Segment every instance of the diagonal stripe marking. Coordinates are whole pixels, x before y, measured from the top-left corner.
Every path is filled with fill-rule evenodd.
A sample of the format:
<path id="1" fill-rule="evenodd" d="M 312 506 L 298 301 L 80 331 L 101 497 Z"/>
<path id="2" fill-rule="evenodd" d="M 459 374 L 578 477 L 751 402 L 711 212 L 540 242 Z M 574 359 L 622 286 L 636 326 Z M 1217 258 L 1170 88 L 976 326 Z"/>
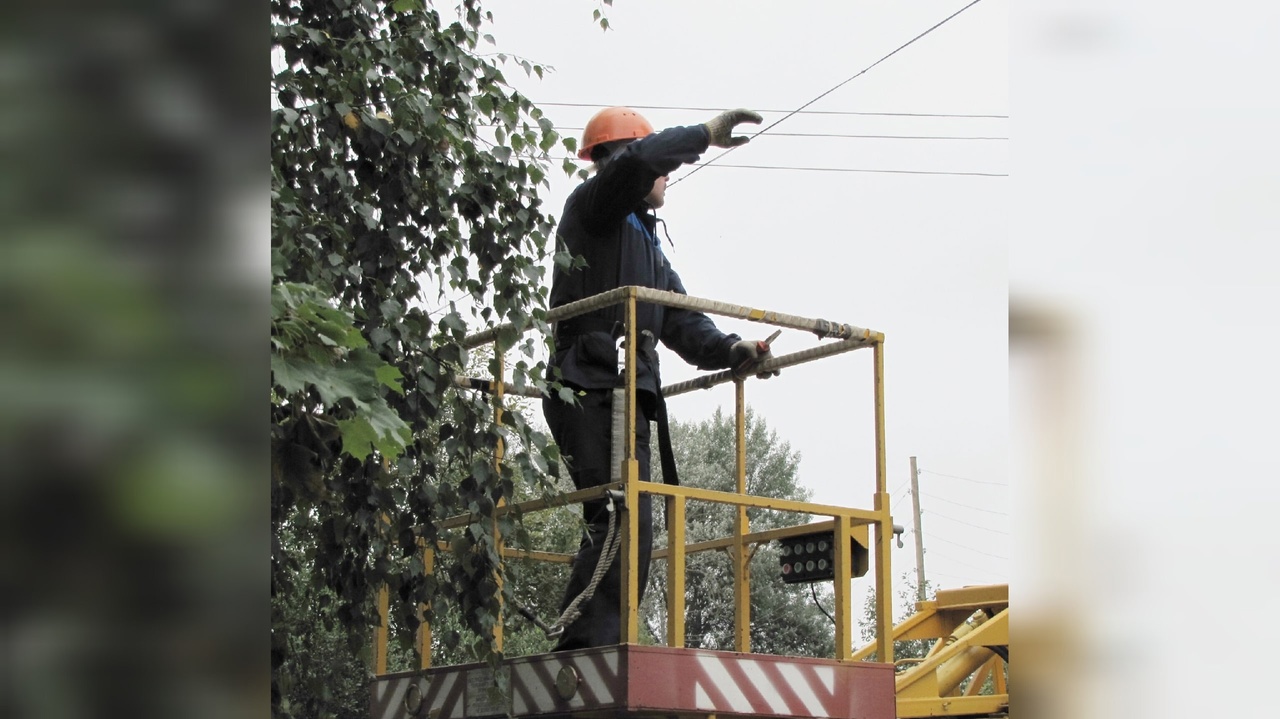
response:
<path id="1" fill-rule="evenodd" d="M 575 698 L 580 697 L 584 703 L 591 703 L 597 706 L 613 702 L 612 678 L 616 676 L 616 671 L 611 677 L 608 673 L 608 658 L 600 655 L 592 655 L 578 658 L 574 663 L 580 674 L 579 692 Z"/>
<path id="2" fill-rule="evenodd" d="M 812 716 L 826 716 L 823 704 L 814 692 L 810 682 L 802 674 L 796 665 L 789 664 L 780 664 L 779 671 Z"/>
<path id="3" fill-rule="evenodd" d="M 388 681 L 388 691 L 385 696 L 387 702 L 381 706 L 381 715 L 382 719 L 389 719 L 397 714 L 403 702 L 404 697 L 411 682 L 410 679 L 406 678 Z"/>
<path id="4" fill-rule="evenodd" d="M 535 674 L 532 666 L 525 664 L 523 665 L 513 665 L 511 673 L 512 708 L 513 713 L 518 714 L 536 713 L 542 711 L 538 704 L 537 696 L 538 678 Z"/>
<path id="5" fill-rule="evenodd" d="M 778 694 L 775 688 L 775 683 L 767 676 L 758 662 L 744 659 L 737 662 L 745 678 L 756 691 L 759 696 L 774 714 L 789 714 L 787 705 Z"/>
<path id="6" fill-rule="evenodd" d="M 445 719 L 456 716 L 460 719 L 465 716 L 462 698 L 465 683 L 462 679 L 464 672 L 454 672 L 447 675 L 448 679 L 441 688 L 437 695 L 439 701 L 427 709 L 440 708 L 439 716 Z"/>
<path id="7" fill-rule="evenodd" d="M 718 689 L 729 709 L 738 713 L 752 713 L 752 706 L 719 660 L 713 657 L 699 657 L 698 661 L 711 688 Z"/>
<path id="8" fill-rule="evenodd" d="M 797 694 L 790 681 L 785 678 L 780 671 L 780 663 L 771 662 L 763 665 L 764 671 L 769 675 L 771 686 L 777 693 L 779 698 L 787 707 L 787 714 L 797 716 L 804 716 L 808 714 L 801 699 Z"/>
<path id="9" fill-rule="evenodd" d="M 561 662 L 553 660 L 544 662 L 533 662 L 528 666 L 533 676 L 529 690 L 531 695 L 536 697 L 535 706 L 542 711 L 550 711 L 555 709 L 556 697 L 552 695 L 555 690 L 555 678 Z"/>

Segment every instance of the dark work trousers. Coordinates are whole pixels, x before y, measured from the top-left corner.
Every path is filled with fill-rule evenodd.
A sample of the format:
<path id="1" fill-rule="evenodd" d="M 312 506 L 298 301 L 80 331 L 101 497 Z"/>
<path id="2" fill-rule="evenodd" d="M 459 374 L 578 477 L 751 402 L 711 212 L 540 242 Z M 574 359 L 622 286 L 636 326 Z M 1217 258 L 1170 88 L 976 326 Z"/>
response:
<path id="1" fill-rule="evenodd" d="M 589 390 L 579 397 L 580 406 L 573 407 L 552 396 L 543 399 L 544 416 L 563 455 L 567 455 L 571 478 L 578 489 L 608 484 L 610 478 L 612 390 Z M 621 557 L 619 553 L 589 600 L 580 603 L 581 616 L 565 629 L 553 651 L 559 651 L 617 644 L 620 640 Z M 601 499 L 584 503 L 584 519 L 588 526 L 572 564 L 572 572 L 560 609 L 561 614 L 589 583 L 596 567 L 608 529 L 607 501 Z M 640 508 L 627 508 L 639 512 L 639 594 L 643 597 L 647 581 L 652 545 L 652 508 L 650 495 L 640 495 Z M 641 482 L 650 479 L 649 416 L 653 415 L 651 398 L 641 392 L 637 417 L 636 448 Z M 623 513 L 616 516 L 617 532 L 625 531 Z"/>

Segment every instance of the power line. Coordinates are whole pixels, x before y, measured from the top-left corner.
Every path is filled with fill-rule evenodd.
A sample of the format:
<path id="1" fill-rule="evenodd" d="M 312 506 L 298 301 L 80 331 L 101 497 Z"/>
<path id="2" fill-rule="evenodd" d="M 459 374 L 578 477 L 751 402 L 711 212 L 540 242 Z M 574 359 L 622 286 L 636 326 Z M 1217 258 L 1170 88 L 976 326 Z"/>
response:
<path id="1" fill-rule="evenodd" d="M 731 165 L 719 164 L 713 167 L 720 168 L 771 170 L 868 173 L 967 176 L 994 177 L 1008 177 L 1007 173 L 944 171 L 905 170 L 885 169 L 804 167 L 800 166 L 746 165 L 735 164 Z M 711 162 L 695 164 L 695 169 L 683 177 L 688 177 L 701 168 L 711 166 Z M 671 182 L 669 186 L 675 184 L 679 180 Z"/>
<path id="2" fill-rule="evenodd" d="M 972 506 L 950 500 L 945 498 L 939 497 L 930 493 L 921 491 L 921 495 L 930 497 L 937 500 L 976 511 L 977 511 L 1004 516 L 1008 516 L 1007 513 Z"/>
<path id="3" fill-rule="evenodd" d="M 935 541 L 938 541 L 965 549 L 982 555 L 1006 561 L 1009 561 L 1009 558 L 1004 556 L 996 555 L 955 542 L 940 538 L 933 534 L 925 533 L 928 537 Z"/>
<path id="4" fill-rule="evenodd" d="M 943 572 L 936 571 L 931 569 L 930 572 L 931 575 L 946 577 L 960 581 L 965 582 L 971 581 L 971 578 L 963 577 L 958 576 Z"/>
<path id="5" fill-rule="evenodd" d="M 1009 536 L 1009 533 L 1001 530 L 993 529 L 954 518 L 944 514 L 932 510 L 926 513 L 931 517 L 937 517 L 942 518 L 968 526 L 982 530 Z"/>
<path id="6" fill-rule="evenodd" d="M 971 2 L 860 71 L 792 111 L 759 131 L 756 135 L 764 134 L 774 127 L 826 96 L 865 73 L 925 36 L 981 1 L 973 0 Z M 742 145 L 727 148 L 727 150 L 709 161 L 695 168 L 687 174 L 671 183 L 673 185 L 691 176 L 704 167 L 723 157 Z"/>
<path id="7" fill-rule="evenodd" d="M 981 567 L 976 565 L 933 550 L 929 550 L 929 554 L 970 568 L 988 572 L 991 571 L 989 567 Z M 930 572 L 935 573 L 931 568 Z"/>
<path id="8" fill-rule="evenodd" d="M 968 478 L 955 475 L 947 474 L 925 469 L 919 471 L 935 475 L 969 482 L 979 484 L 1007 487 L 1007 483 L 978 480 Z"/>
<path id="9" fill-rule="evenodd" d="M 800 137 L 833 138 L 877 139 L 928 140 L 976 140 L 985 141 L 1008 140 L 1008 136 L 941 136 L 927 135 L 923 136 L 911 135 L 848 134 L 842 133 L 769 133 L 773 137 Z M 754 137 L 760 133 L 755 133 L 749 137 Z"/>
<path id="10" fill-rule="evenodd" d="M 740 165 L 736 164 L 728 165 L 714 165 L 715 168 L 769 170 L 834 172 L 847 173 L 872 173 L 895 174 L 968 176 L 991 177 L 1008 177 L 1008 173 L 998 173 L 951 171 L 905 170 L 872 168 L 832 168 L 776 165 Z M 579 158 L 563 157 L 548 158 L 554 161 L 570 160 L 577 162 Z M 695 171 L 711 164 L 709 163 L 696 163 Z M 671 181 L 667 187 L 674 185 L 677 181 Z"/>
<path id="11" fill-rule="evenodd" d="M 927 140 L 982 141 L 1001 141 L 1008 140 L 1008 136 L 962 136 L 940 135 L 894 135 L 872 134 L 834 133 L 809 133 L 797 132 L 795 133 L 770 133 L 770 137 L 799 137 L 822 138 L 855 139 Z M 556 126 L 553 128 L 562 133 L 568 131 L 579 132 L 585 129 L 581 127 L 568 127 Z M 749 134 L 748 137 L 754 137 L 762 133 Z"/>
<path id="12" fill-rule="evenodd" d="M 900 503 L 909 496 L 909 489 L 908 492 L 896 497 L 892 498 L 890 505 L 891 512 L 896 508 L 900 508 Z"/>
<path id="13" fill-rule="evenodd" d="M 845 116 L 876 116 L 992 119 L 1008 119 L 1009 115 L 985 114 L 924 113 L 892 112 L 837 111 L 794 110 L 776 109 L 758 109 L 759 113 L 778 113 Z M 634 109 L 694 111 L 699 112 L 721 112 L 726 108 L 641 105 L 627 105 Z M 535 102 L 538 107 L 547 106 L 597 108 L 611 107 L 611 105 L 589 103 Z"/>

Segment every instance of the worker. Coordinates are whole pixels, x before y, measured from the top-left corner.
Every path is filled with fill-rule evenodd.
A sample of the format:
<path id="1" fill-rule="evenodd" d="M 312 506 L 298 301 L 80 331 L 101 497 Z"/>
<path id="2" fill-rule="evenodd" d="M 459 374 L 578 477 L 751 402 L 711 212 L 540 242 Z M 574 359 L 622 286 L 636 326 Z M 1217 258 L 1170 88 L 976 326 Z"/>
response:
<path id="1" fill-rule="evenodd" d="M 586 264 L 554 268 L 550 302 L 553 308 L 623 286 L 635 285 L 683 294 L 687 291 L 662 250 L 657 233 L 655 211 L 663 207 L 669 172 L 694 161 L 712 145 L 728 149 L 748 142 L 748 137 L 731 135 L 738 124 L 762 122 L 759 114 L 741 109 L 723 112 L 705 124 L 669 128 L 655 133 L 647 119 L 628 107 L 611 107 L 598 112 L 585 126 L 578 157 L 592 162 L 594 172 L 567 199 L 557 231 L 558 250 L 582 257 Z M 574 389 L 577 402 L 567 404 L 554 394 L 543 399 L 544 414 L 578 490 L 609 483 L 611 471 L 611 417 L 614 389 L 624 383 L 619 368 L 619 340 L 624 334 L 624 306 L 614 305 L 558 322 L 554 330 L 554 351 L 547 375 Z M 636 452 L 641 482 L 650 479 L 650 421 L 658 423 L 664 480 L 675 481 L 655 344 L 659 341 L 702 370 L 735 368 L 735 375 L 746 376 L 770 356 L 767 345 L 722 332 L 704 313 L 647 303 L 637 303 L 637 393 Z M 617 556 L 589 599 L 580 603 L 581 616 L 560 634 L 554 652 L 619 643 L 620 637 L 621 558 Z M 574 560 L 561 612 L 590 585 L 608 529 L 609 514 L 606 499 L 584 503 L 585 532 Z M 644 594 L 652 545 L 651 496 L 642 494 L 639 507 L 625 508 L 639 513 L 639 593 Z"/>

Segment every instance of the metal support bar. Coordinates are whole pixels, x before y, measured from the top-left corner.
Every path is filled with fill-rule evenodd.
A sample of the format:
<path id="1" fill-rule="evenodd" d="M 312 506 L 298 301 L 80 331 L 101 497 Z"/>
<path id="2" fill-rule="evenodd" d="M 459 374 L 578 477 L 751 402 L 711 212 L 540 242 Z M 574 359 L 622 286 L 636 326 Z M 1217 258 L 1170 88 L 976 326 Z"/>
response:
<path id="1" fill-rule="evenodd" d="M 879 333 L 852 325 L 759 309 L 643 287 L 639 287 L 637 294 L 639 300 L 662 305 L 759 322 L 775 326 L 812 332 L 820 338 L 852 339 L 859 338 L 872 342 Z"/>
<path id="2" fill-rule="evenodd" d="M 373 661 L 375 674 L 382 675 L 387 673 L 388 636 L 389 632 L 389 590 L 385 583 L 379 587 L 377 595 L 377 607 L 378 623 L 374 633 L 374 652 Z"/>
<path id="3" fill-rule="evenodd" d="M 494 347 L 496 367 L 493 398 L 494 426 L 500 428 L 502 423 L 504 391 L 505 357 L 496 341 Z M 503 577 L 500 566 L 494 571 L 495 593 L 498 609 L 494 625 L 494 645 L 497 652 L 502 652 L 504 646 L 503 595 Z M 499 526 L 499 517 L 498 512 L 506 501 L 500 499 L 492 515 L 492 531 L 499 556 L 503 550 L 504 542 Z M 499 432 L 495 445 L 493 464 L 494 471 L 500 477 L 505 448 L 504 440 Z"/>
<path id="4" fill-rule="evenodd" d="M 873 348 L 873 368 L 876 470 L 876 492 L 874 496 L 874 509 L 880 517 L 874 528 L 876 595 L 877 612 L 876 617 L 877 657 L 880 662 L 893 663 L 892 618 L 892 583 L 891 562 L 893 526 L 890 510 L 890 496 L 887 489 L 887 463 L 885 441 L 884 391 L 884 347 L 882 341 L 877 341 Z"/>
<path id="5" fill-rule="evenodd" d="M 835 605 L 835 659 L 842 661 L 848 661 L 853 651 L 852 640 L 852 569 L 851 526 L 848 517 L 839 517 L 834 520 L 835 525 L 833 539 L 835 549 L 833 554 L 834 564 L 833 588 Z"/>
<path id="6" fill-rule="evenodd" d="M 667 645 L 673 647 L 683 647 L 685 643 L 685 618 L 686 604 L 685 599 L 686 577 L 686 505 L 683 497 L 673 496 L 667 498 L 666 503 L 668 523 L 668 544 L 667 631 Z"/>
<path id="7" fill-rule="evenodd" d="M 862 524 L 873 523 L 879 520 L 882 515 L 873 511 L 854 509 L 843 507 L 752 495 L 739 495 L 735 493 L 704 489 L 681 485 L 678 486 L 652 482 L 640 482 L 640 491 L 650 494 L 666 496 L 683 496 L 687 499 L 691 499 L 733 505 L 740 504 L 749 507 L 837 517 L 847 517 Z"/>
<path id="8" fill-rule="evenodd" d="M 884 335 L 875 331 L 843 323 L 782 313 L 637 286 L 625 286 L 564 305 L 547 312 L 546 322 L 555 322 L 619 303 L 631 298 L 646 302 L 768 324 L 774 326 L 812 332 L 820 338 L 859 339 L 868 342 L 880 341 Z M 465 348 L 472 348 L 494 341 L 502 330 L 515 329 L 522 333 L 531 327 L 517 327 L 510 323 L 505 323 L 466 337 L 462 343 Z"/>
<path id="9" fill-rule="evenodd" d="M 744 537 L 749 531 L 749 522 L 746 505 L 737 504 L 735 512 L 734 533 L 735 539 L 734 550 L 732 554 L 734 566 L 735 645 L 738 652 L 750 652 L 750 555 Z M 746 443 L 745 420 L 746 409 L 744 381 L 738 379 L 735 383 L 736 488 L 739 495 L 746 496 Z"/>
<path id="10" fill-rule="evenodd" d="M 430 669 L 432 656 L 432 628 L 430 623 L 424 620 L 425 616 L 425 611 L 430 605 L 422 605 L 419 610 L 419 617 L 420 623 L 418 631 L 418 641 L 419 669 Z M 422 555 L 423 561 L 424 575 L 430 575 L 434 573 L 434 567 L 435 551 L 433 547 L 423 546 Z"/>
<path id="11" fill-rule="evenodd" d="M 871 342 L 861 339 L 854 339 L 825 344 L 790 354 L 774 357 L 760 364 L 754 371 L 758 373 L 782 369 L 814 360 L 870 346 Z M 705 389 L 735 380 L 731 370 L 723 370 L 667 386 L 662 389 L 663 396 L 668 398 L 699 389 Z"/>
<path id="12" fill-rule="evenodd" d="M 834 531 L 834 519 L 818 522 L 744 534 L 743 540 L 747 545 L 752 546 L 771 541 L 826 531 Z M 708 551 L 728 549 L 736 541 L 734 537 L 726 537 L 687 545 L 683 549 L 686 555 Z M 867 525 L 871 523 L 851 519 L 852 534 L 864 546 L 869 546 Z M 672 550 L 668 548 L 654 550 L 652 556 L 655 559 L 667 558 Z"/>
<path id="13" fill-rule="evenodd" d="M 536 499 L 511 505 L 505 505 L 495 510 L 499 516 L 514 512 L 526 513 L 553 507 L 566 506 L 604 497 L 609 490 L 622 490 L 622 483 L 612 483 L 575 491 L 562 495 L 546 499 Z M 479 515 L 473 514 L 464 514 L 451 517 L 440 521 L 437 525 L 439 529 L 448 529 L 466 526 L 479 519 Z"/>
<path id="14" fill-rule="evenodd" d="M 756 372 L 779 370 L 827 357 L 871 346 L 871 342 L 861 339 L 853 339 L 820 345 L 793 353 L 774 357 L 760 364 Z M 672 384 L 662 388 L 663 397 L 669 398 L 700 389 L 708 389 L 734 380 L 731 370 L 724 370 L 700 376 L 693 379 Z M 492 391 L 492 381 L 483 379 L 456 376 L 453 383 L 459 387 L 481 391 Z M 543 392 L 536 387 L 526 387 L 519 389 L 509 386 L 504 390 L 508 393 L 533 398 L 540 398 L 544 396 Z"/>
<path id="15" fill-rule="evenodd" d="M 625 449 L 624 467 L 622 473 L 627 509 L 623 516 L 626 530 L 623 534 L 621 548 L 622 570 L 620 643 L 637 644 L 639 640 L 639 573 L 639 466 L 636 447 L 637 399 L 636 381 L 638 354 L 637 301 L 635 287 L 629 287 L 626 298 L 625 313 L 626 358 L 625 365 L 626 410 L 624 419 Z"/>

